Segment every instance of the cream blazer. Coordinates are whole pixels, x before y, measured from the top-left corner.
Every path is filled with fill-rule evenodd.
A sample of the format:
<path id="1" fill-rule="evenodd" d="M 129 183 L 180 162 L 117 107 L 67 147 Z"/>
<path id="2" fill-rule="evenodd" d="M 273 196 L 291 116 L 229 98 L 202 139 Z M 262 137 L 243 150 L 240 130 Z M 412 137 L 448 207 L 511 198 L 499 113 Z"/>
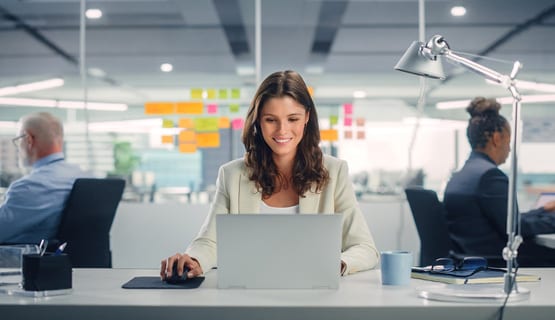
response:
<path id="1" fill-rule="evenodd" d="M 364 217 L 361 212 L 356 199 L 348 173 L 348 167 L 345 161 L 329 156 L 324 156 L 324 165 L 329 172 L 330 178 L 329 182 L 320 193 L 307 192 L 304 197 L 299 197 L 299 214 L 341 213 L 344 215 L 342 237 L 342 251 L 341 258 L 346 264 L 345 274 L 353 273 L 375 267 L 379 260 L 379 254 Z M 186 253 L 197 260 L 205 273 L 217 265 L 215 214 L 222 214 L 259 213 L 262 200 L 261 193 L 257 191 L 254 183 L 248 179 L 247 170 L 243 159 L 236 159 L 220 167 L 216 184 L 217 186 L 214 199 L 204 223 L 197 236 L 187 248 Z"/>

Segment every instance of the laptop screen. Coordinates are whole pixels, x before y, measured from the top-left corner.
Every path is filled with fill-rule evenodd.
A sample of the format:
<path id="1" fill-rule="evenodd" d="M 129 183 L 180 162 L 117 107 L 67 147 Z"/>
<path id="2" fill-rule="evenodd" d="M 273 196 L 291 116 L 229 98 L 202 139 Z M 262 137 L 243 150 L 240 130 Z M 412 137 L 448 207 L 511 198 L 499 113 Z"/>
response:
<path id="1" fill-rule="evenodd" d="M 538 197 L 537 201 L 536 202 L 535 208 L 543 207 L 545 204 L 551 201 L 555 201 L 555 192 L 544 192 L 546 193 L 541 193 Z"/>
<path id="2" fill-rule="evenodd" d="M 282 288 L 286 289 L 305 288 L 338 288 L 340 274 L 342 215 L 338 214 L 225 214 L 216 216 L 218 268 L 218 288 Z"/>

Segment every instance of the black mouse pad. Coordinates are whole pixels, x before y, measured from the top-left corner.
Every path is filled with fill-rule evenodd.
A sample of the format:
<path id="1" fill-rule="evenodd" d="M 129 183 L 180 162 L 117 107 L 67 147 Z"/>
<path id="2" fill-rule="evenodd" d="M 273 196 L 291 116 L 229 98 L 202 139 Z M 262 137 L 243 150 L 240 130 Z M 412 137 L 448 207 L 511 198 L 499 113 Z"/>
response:
<path id="1" fill-rule="evenodd" d="M 191 289 L 198 288 L 205 278 L 203 277 L 198 277 L 187 279 L 184 283 L 176 284 L 169 284 L 162 280 L 157 276 L 143 276 L 141 277 L 135 277 L 129 281 L 122 285 L 122 288 L 129 289 Z"/>

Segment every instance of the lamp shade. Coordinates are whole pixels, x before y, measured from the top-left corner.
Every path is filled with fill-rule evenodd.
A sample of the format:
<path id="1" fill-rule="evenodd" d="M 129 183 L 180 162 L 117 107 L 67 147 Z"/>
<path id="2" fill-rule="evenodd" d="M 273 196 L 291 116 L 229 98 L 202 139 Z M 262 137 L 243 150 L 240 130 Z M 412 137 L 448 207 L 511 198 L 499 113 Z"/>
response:
<path id="1" fill-rule="evenodd" d="M 422 48 L 426 45 L 423 43 L 418 41 L 414 41 L 401 58 L 394 68 L 397 70 L 421 76 L 444 80 L 446 78 L 443 69 L 442 62 L 438 59 L 432 60 L 422 54 Z"/>

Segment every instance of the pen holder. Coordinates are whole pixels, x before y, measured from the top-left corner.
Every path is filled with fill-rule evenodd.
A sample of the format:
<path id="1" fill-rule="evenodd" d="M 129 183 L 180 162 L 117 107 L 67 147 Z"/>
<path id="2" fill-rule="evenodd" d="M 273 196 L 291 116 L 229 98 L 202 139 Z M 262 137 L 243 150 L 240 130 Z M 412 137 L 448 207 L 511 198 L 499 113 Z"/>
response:
<path id="1" fill-rule="evenodd" d="M 67 289 L 72 288 L 72 266 L 68 254 L 62 254 L 56 255 L 48 253 L 44 255 L 34 254 L 29 254 L 23 255 L 22 264 L 22 279 L 23 289 L 27 291 L 41 291 Z"/>

